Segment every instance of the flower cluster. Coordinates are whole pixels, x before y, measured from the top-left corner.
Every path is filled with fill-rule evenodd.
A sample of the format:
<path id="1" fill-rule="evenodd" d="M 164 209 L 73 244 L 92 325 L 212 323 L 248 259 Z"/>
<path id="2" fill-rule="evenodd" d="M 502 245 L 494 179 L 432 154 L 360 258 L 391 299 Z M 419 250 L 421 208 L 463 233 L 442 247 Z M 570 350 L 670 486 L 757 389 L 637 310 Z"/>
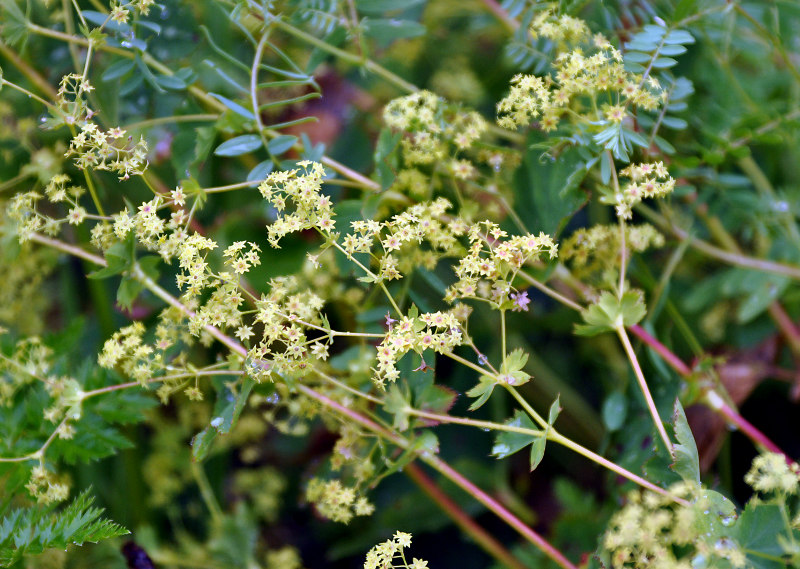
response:
<path id="1" fill-rule="evenodd" d="M 508 237 L 507 233 L 494 223 L 487 221 L 476 224 L 470 228 L 468 234 L 470 245 L 468 254 L 461 259 L 455 271 L 459 280 L 447 289 L 445 299 L 450 302 L 459 299 L 479 299 L 489 302 L 497 308 L 527 310 L 527 295 L 515 290 L 512 284 L 519 270 L 525 263 L 537 260 L 545 253 L 552 259 L 557 255 L 558 247 L 551 237 L 545 234 Z"/>
<path id="2" fill-rule="evenodd" d="M 66 203 L 70 208 L 64 217 L 57 218 L 51 217 L 40 212 L 37 207 L 38 203 L 43 197 L 40 193 L 34 191 L 17 194 L 10 201 L 7 211 L 9 218 L 15 223 L 17 235 L 20 243 L 30 240 L 33 233 L 39 232 L 52 236 L 58 235 L 62 224 L 80 225 L 86 218 L 88 214 L 85 208 L 80 205 L 78 201 L 85 192 L 83 187 L 72 185 L 67 185 L 70 180 L 66 174 L 57 174 L 51 178 L 45 188 L 45 195 L 51 203 Z"/>
<path id="3" fill-rule="evenodd" d="M 403 317 L 398 321 L 386 316 L 390 329 L 377 349 L 377 367 L 374 371 L 373 381 L 379 388 L 384 388 L 386 381 L 395 382 L 400 374 L 395 364 L 409 351 L 414 351 L 420 354 L 429 349 L 439 353 L 448 353 L 464 341 L 460 323 L 452 312 L 441 312 L 425 313 L 418 316 L 412 311 L 411 315 Z M 425 369 L 427 365 L 423 362 L 421 368 Z"/>
<path id="4" fill-rule="evenodd" d="M 402 550 L 411 546 L 412 535 L 408 533 L 398 531 L 394 534 L 393 538 L 375 546 L 367 553 L 364 565 L 364 569 L 389 569 L 393 568 L 412 569 L 428 569 L 428 562 L 414 557 L 412 563 L 409 565 Z"/>
<path id="5" fill-rule="evenodd" d="M 777 453 L 766 453 L 756 457 L 753 461 L 751 468 L 745 476 L 745 481 L 758 492 L 765 493 L 774 492 L 785 495 L 797 494 L 800 484 L 800 466 L 794 462 L 788 464 L 784 455 Z"/>
<path id="6" fill-rule="evenodd" d="M 155 4 L 155 0 L 130 0 L 132 1 L 121 3 L 114 2 L 111 7 L 110 14 L 111 20 L 122 24 L 127 23 L 130 13 L 130 8 L 139 11 L 142 15 L 147 16 L 151 7 Z"/>
<path id="7" fill-rule="evenodd" d="M 73 125 L 83 120 L 89 120 L 94 116 L 95 112 L 88 108 L 86 100 L 87 96 L 94 88 L 85 76 L 78 74 L 67 74 L 61 79 L 57 93 L 56 106 L 58 110 L 59 117 L 54 119 L 52 127 L 61 124 Z"/>
<path id="8" fill-rule="evenodd" d="M 49 504 L 64 501 L 69 495 L 69 486 L 41 465 L 37 465 L 32 470 L 30 478 L 25 487 L 31 495 L 41 504 Z"/>
<path id="9" fill-rule="evenodd" d="M 406 273 L 419 266 L 432 269 L 442 256 L 452 256 L 460 254 L 462 250 L 457 238 L 464 233 L 466 225 L 460 220 L 441 221 L 451 204 L 445 198 L 439 198 L 433 202 L 417 204 L 383 222 L 371 220 L 351 222 L 353 232 L 345 236 L 342 241 L 342 246 L 348 257 L 358 253 L 369 253 L 379 267 L 378 280 L 387 280 L 400 279 Z M 376 242 L 380 245 L 379 253 L 372 253 Z M 426 241 L 431 247 L 425 250 L 420 245 Z"/>
<path id="10" fill-rule="evenodd" d="M 279 216 L 268 228 L 268 240 L 273 247 L 278 248 L 280 239 L 291 233 L 314 228 L 329 237 L 335 226 L 331 198 L 321 193 L 322 180 L 325 175 L 324 167 L 318 163 L 305 160 L 298 162 L 299 169 L 272 172 L 259 186 L 259 190 L 263 197 L 272 204 Z"/>
<path id="11" fill-rule="evenodd" d="M 303 374 L 308 372 L 313 361 L 322 361 L 327 360 L 329 335 L 314 339 L 308 339 L 308 330 L 325 331 L 323 317 L 320 312 L 324 304 L 323 299 L 310 290 L 298 290 L 298 281 L 292 278 L 277 278 L 270 281 L 270 294 L 263 296 L 255 302 L 256 313 L 254 320 L 264 326 L 259 340 L 248 352 L 247 373 L 257 381 L 274 377 L 270 374 Z M 252 331 L 248 326 L 244 334 L 251 335 Z M 238 336 L 243 337 L 241 328 Z"/>
<path id="12" fill-rule="evenodd" d="M 611 566 L 615 569 L 690 569 L 700 563 L 705 567 L 715 567 L 717 562 L 738 569 L 746 567 L 745 552 L 734 539 L 726 536 L 726 528 L 736 522 L 735 508 L 732 503 L 716 492 L 708 491 L 695 484 L 679 483 L 668 488 L 671 495 L 690 500 L 690 506 L 679 505 L 669 497 L 647 491 L 642 493 L 636 492 L 629 494 L 627 504 L 611 518 L 608 530 L 603 539 L 603 545 L 611 555 Z"/>
<path id="13" fill-rule="evenodd" d="M 589 228 L 578 229 L 562 243 L 561 258 L 570 262 L 572 274 L 586 282 L 597 280 L 609 286 L 616 282 L 621 259 L 619 252 L 621 247 L 620 236 L 620 229 L 618 225 L 596 225 Z M 640 253 L 650 248 L 662 247 L 665 243 L 663 235 L 650 224 L 631 225 L 625 224 L 625 246 L 628 251 Z"/>
<path id="14" fill-rule="evenodd" d="M 646 198 L 659 198 L 671 194 L 675 187 L 675 181 L 670 175 L 664 163 L 660 161 L 655 163 L 632 164 L 620 172 L 621 176 L 626 177 L 630 180 L 620 191 L 605 195 L 601 198 L 601 202 L 615 205 L 617 215 L 623 219 L 630 219 L 632 215 L 632 207 Z"/>
<path id="15" fill-rule="evenodd" d="M 306 491 L 306 499 L 315 505 L 317 510 L 321 515 L 330 520 L 347 524 L 355 516 L 370 516 L 374 511 L 374 505 L 363 496 L 358 496 L 356 488 L 343 485 L 339 480 L 324 480 L 317 478 L 311 478 Z"/>
<path id="16" fill-rule="evenodd" d="M 147 156 L 148 148 L 147 144 L 142 136 L 135 144 L 130 137 L 124 138 L 125 131 L 119 128 L 114 128 L 105 132 L 92 122 L 86 121 L 81 127 L 81 131 L 71 139 L 70 146 L 65 156 L 76 156 L 75 165 L 81 169 L 107 170 L 116 173 L 120 180 L 127 180 L 132 175 L 142 175 L 148 166 Z"/>
<path id="17" fill-rule="evenodd" d="M 620 123 L 626 118 L 629 105 L 651 111 L 657 108 L 665 94 L 656 79 L 625 71 L 621 52 L 615 48 L 600 33 L 592 37 L 585 22 L 569 16 L 556 17 L 544 11 L 534 21 L 530 30 L 534 37 L 541 36 L 551 39 L 559 44 L 560 50 L 554 62 L 554 75 L 542 77 L 520 74 L 512 78 L 510 93 L 497 105 L 498 125 L 510 129 L 527 126 L 536 119 L 543 130 L 552 131 L 557 127 L 561 117 L 569 112 L 570 105 L 580 97 L 589 97 L 597 111 L 586 116 L 586 122 Z M 566 44 L 581 44 L 592 42 L 595 52 L 587 55 L 581 47 L 566 52 Z M 611 97 L 612 103 L 598 106 L 596 101 L 602 94 L 604 101 Z"/>
<path id="18" fill-rule="evenodd" d="M 112 369 L 119 366 L 126 375 L 135 379 L 144 385 L 154 375 L 161 365 L 161 354 L 155 353 L 153 347 L 147 344 L 143 340 L 145 328 L 141 322 L 137 321 L 132 324 L 121 329 L 114 333 L 111 338 L 105 341 L 102 352 L 98 357 L 98 363 L 102 368 Z"/>

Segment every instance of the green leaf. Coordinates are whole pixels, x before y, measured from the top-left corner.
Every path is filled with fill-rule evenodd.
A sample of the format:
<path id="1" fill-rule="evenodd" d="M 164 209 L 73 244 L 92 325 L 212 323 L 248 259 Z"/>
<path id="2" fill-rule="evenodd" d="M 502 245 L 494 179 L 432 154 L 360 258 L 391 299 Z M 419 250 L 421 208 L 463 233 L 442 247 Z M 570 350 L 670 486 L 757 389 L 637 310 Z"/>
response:
<path id="1" fill-rule="evenodd" d="M 495 379 L 490 376 L 484 375 L 479 378 L 479 384 L 466 392 L 467 396 L 472 397 L 478 397 L 478 399 L 470 405 L 469 410 L 473 411 L 481 407 L 488 399 L 497 383 Z"/>
<path id="2" fill-rule="evenodd" d="M 130 267 L 132 262 L 132 257 L 130 247 L 125 243 L 115 243 L 106 251 L 105 256 L 107 266 L 99 270 L 89 274 L 88 277 L 92 279 L 104 279 L 122 273 Z"/>
<path id="3" fill-rule="evenodd" d="M 356 0 L 355 4 L 358 12 L 369 14 L 382 14 L 386 12 L 393 11 L 406 10 L 411 7 L 424 3 L 427 0 L 405 0 L 401 3 L 396 0 Z"/>
<path id="4" fill-rule="evenodd" d="M 621 428 L 625 421 L 628 405 L 628 400 L 624 393 L 618 390 L 611 393 L 604 401 L 602 407 L 602 416 L 603 422 L 607 429 L 612 432 Z"/>
<path id="5" fill-rule="evenodd" d="M 268 142 L 267 147 L 268 152 L 273 156 L 277 157 L 283 154 L 293 147 L 297 143 L 298 139 L 296 136 L 288 135 L 281 135 L 274 138 Z"/>
<path id="6" fill-rule="evenodd" d="M 401 431 L 407 430 L 409 426 L 409 415 L 407 411 L 409 403 L 406 397 L 396 383 L 392 383 L 385 398 L 384 410 L 388 413 L 394 416 L 393 427 Z"/>
<path id="7" fill-rule="evenodd" d="M 561 410 L 560 401 L 560 396 L 558 395 L 551 405 L 549 410 L 548 417 L 548 424 L 552 427 L 557 419 L 559 415 Z"/>
<path id="8" fill-rule="evenodd" d="M 547 441 L 546 437 L 542 436 L 537 438 L 532 444 L 531 447 L 529 461 L 530 459 L 530 470 L 531 472 L 536 469 L 541 462 L 544 456 Z"/>
<path id="9" fill-rule="evenodd" d="M 215 386 L 217 390 L 217 399 L 210 425 L 192 439 L 192 461 L 201 461 L 206 458 L 217 435 L 223 435 L 228 434 L 235 424 L 244 408 L 250 393 L 255 383 L 251 378 L 245 377 L 235 393 L 224 380 L 215 380 Z"/>
<path id="10" fill-rule="evenodd" d="M 788 537 L 790 529 L 786 525 L 780 507 L 776 504 L 759 502 L 752 499 L 746 506 L 735 526 L 737 541 L 747 555 L 748 566 L 757 569 L 780 569 L 788 566 L 780 559 L 785 552 L 780 541 L 782 536 Z M 794 531 L 796 540 L 798 532 Z"/>
<path id="11" fill-rule="evenodd" d="M 117 301 L 118 305 L 126 310 L 130 311 L 135 300 L 143 288 L 142 283 L 135 279 L 130 277 L 123 277 L 123 278 L 117 291 Z"/>
<path id="12" fill-rule="evenodd" d="M 502 431 L 497 436 L 491 454 L 499 458 L 505 458 L 521 450 L 542 437 L 521 433 Z M 517 410 L 512 418 L 505 423 L 507 426 L 537 430 L 535 426 L 527 414 L 519 410 Z"/>
<path id="13" fill-rule="evenodd" d="M 265 160 L 254 167 L 249 173 L 246 179 L 248 182 L 259 181 L 263 180 L 271 173 L 274 168 L 274 162 L 271 160 Z"/>
<path id="14" fill-rule="evenodd" d="M 237 156 L 249 153 L 259 149 L 262 145 L 262 139 L 256 135 L 242 135 L 233 138 L 219 145 L 214 151 L 215 155 L 228 157 Z"/>
<path id="15" fill-rule="evenodd" d="M 31 33 L 28 28 L 26 15 L 20 9 L 15 0 L 0 0 L 0 36 L 11 46 L 20 49 L 23 47 Z"/>
<path id="16" fill-rule="evenodd" d="M 426 27 L 418 22 L 409 20 L 391 19 L 369 19 L 365 18 L 362 22 L 366 36 L 378 39 L 382 42 L 387 43 L 399 39 L 403 39 L 416 37 L 424 35 L 426 31 Z"/>
<path id="17" fill-rule="evenodd" d="M 679 130 L 687 128 L 688 124 L 684 119 L 677 118 L 673 117 L 666 116 L 662 118 L 662 124 L 667 127 L 672 129 Z"/>
<path id="18" fill-rule="evenodd" d="M 188 85 L 185 81 L 175 75 L 160 75 L 156 77 L 156 82 L 162 87 L 167 90 L 180 91 L 187 89 Z"/>
<path id="19" fill-rule="evenodd" d="M 674 30 L 669 33 L 664 39 L 664 45 L 689 44 L 693 44 L 695 41 L 694 37 L 688 32 L 683 30 Z"/>
<path id="20" fill-rule="evenodd" d="M 36 506 L 12 511 L 0 521 L 0 566 L 10 566 L 21 560 L 24 555 L 36 555 L 53 548 L 65 549 L 72 544 L 80 546 L 87 542 L 95 542 L 128 534 L 128 530 L 106 519 L 100 517 L 104 509 L 93 507 L 93 499 L 89 495 L 89 490 L 85 490 L 63 510 L 55 512 L 52 506 L 46 507 Z"/>
<path id="21" fill-rule="evenodd" d="M 588 172 L 584 166 L 584 160 L 575 149 L 566 150 L 555 160 L 542 155 L 539 149 L 529 148 L 524 157 L 523 167 L 516 170 L 513 180 L 513 186 L 519 214 L 525 220 L 529 229 L 536 232 L 541 231 L 557 236 L 569 220 L 587 201 L 587 195 L 579 189 Z M 534 131 L 529 136 L 528 141 L 529 145 L 541 142 L 545 139 L 541 134 Z"/>
<path id="22" fill-rule="evenodd" d="M 127 59 L 123 59 L 107 67 L 101 76 L 101 80 L 104 82 L 109 82 L 119 78 L 125 75 L 134 69 L 135 65 L 134 61 Z"/>
<path id="23" fill-rule="evenodd" d="M 247 119 L 251 120 L 255 120 L 255 115 L 251 111 L 239 104 L 221 95 L 214 93 L 209 93 L 209 95 L 213 97 L 225 105 L 229 109 L 241 116 Z"/>
<path id="24" fill-rule="evenodd" d="M 626 291 L 621 300 L 615 295 L 607 291 L 602 293 L 599 301 L 581 312 L 586 325 L 576 325 L 575 329 L 576 335 L 591 336 L 614 330 L 619 326 L 627 327 L 637 323 L 646 315 L 646 309 L 641 294 L 635 291 Z"/>
<path id="25" fill-rule="evenodd" d="M 699 456 L 695 440 L 690 428 L 684 411 L 680 401 L 676 399 L 674 408 L 673 421 L 674 432 L 678 443 L 673 445 L 675 453 L 675 461 L 671 468 L 685 481 L 700 484 L 700 477 Z"/>

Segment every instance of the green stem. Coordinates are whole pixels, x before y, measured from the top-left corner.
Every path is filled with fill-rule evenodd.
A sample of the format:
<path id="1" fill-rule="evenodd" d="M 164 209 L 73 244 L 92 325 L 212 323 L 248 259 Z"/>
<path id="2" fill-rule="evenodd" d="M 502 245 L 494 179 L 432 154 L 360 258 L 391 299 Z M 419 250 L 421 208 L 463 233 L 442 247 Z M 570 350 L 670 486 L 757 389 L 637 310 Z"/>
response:
<path id="1" fill-rule="evenodd" d="M 624 326 L 621 323 L 616 329 L 617 333 L 634 370 L 636 377 L 650 413 L 659 434 L 667 450 L 672 458 L 675 459 L 675 452 L 672 444 L 662 422 L 638 361 Z"/>
<path id="2" fill-rule="evenodd" d="M 203 500 L 212 516 L 215 525 L 219 526 L 223 517 L 223 513 L 210 485 L 207 477 L 201 463 L 194 461 L 191 462 L 191 470 L 200 491 Z"/>

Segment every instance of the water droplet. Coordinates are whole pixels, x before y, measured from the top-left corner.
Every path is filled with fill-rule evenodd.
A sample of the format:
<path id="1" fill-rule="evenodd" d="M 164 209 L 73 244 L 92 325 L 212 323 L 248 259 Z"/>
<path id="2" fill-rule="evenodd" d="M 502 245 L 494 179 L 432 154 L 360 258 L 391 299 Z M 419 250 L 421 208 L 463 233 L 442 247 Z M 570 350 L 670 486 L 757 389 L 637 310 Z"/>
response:
<path id="1" fill-rule="evenodd" d="M 702 554 L 697 554 L 692 558 L 691 562 L 691 566 L 695 569 L 705 569 L 708 565 L 708 559 Z"/>
<path id="2" fill-rule="evenodd" d="M 168 18 L 170 14 L 168 9 L 165 7 L 163 7 L 160 14 L 161 19 L 166 19 Z"/>
<path id="3" fill-rule="evenodd" d="M 503 458 L 510 453 L 510 446 L 503 444 L 495 444 L 492 449 L 492 454 L 497 456 L 499 458 Z"/>
<path id="4" fill-rule="evenodd" d="M 488 428 L 483 428 L 482 430 L 485 432 L 489 432 L 491 430 Z"/>
<path id="5" fill-rule="evenodd" d="M 123 40 L 120 44 L 121 46 L 125 48 L 129 48 L 133 47 L 133 43 L 127 40 Z"/>
<path id="6" fill-rule="evenodd" d="M 710 510 L 704 510 L 703 514 L 705 515 L 709 515 L 710 514 Z"/>
<path id="7" fill-rule="evenodd" d="M 721 522 L 723 526 L 729 526 L 733 524 L 736 520 L 737 518 L 736 514 L 724 515 L 724 513 L 721 517 Z"/>
<path id="8" fill-rule="evenodd" d="M 280 396 L 277 394 L 273 394 L 267 397 L 266 396 L 266 401 L 271 404 L 278 404 L 280 401 Z"/>
<path id="9" fill-rule="evenodd" d="M 725 554 L 735 547 L 734 543 L 728 538 L 721 538 L 715 542 L 714 547 L 716 551 L 724 555 Z"/>
<path id="10" fill-rule="evenodd" d="M 221 417 L 215 417 L 215 418 L 211 420 L 210 425 L 215 428 L 217 428 L 221 426 L 223 422 L 223 418 Z"/>
<path id="11" fill-rule="evenodd" d="M 781 212 L 785 212 L 789 211 L 789 204 L 785 201 L 778 201 L 773 203 L 773 207 L 775 211 Z"/>

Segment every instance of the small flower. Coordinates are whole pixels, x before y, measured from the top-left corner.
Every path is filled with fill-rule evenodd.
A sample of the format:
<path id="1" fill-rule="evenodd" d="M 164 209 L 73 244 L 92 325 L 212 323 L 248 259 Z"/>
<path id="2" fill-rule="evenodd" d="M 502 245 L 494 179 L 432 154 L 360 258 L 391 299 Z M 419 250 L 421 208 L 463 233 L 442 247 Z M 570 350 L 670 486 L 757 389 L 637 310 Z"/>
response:
<path id="1" fill-rule="evenodd" d="M 385 324 L 388 328 L 389 330 L 393 330 L 393 325 L 398 322 L 396 319 L 391 318 L 390 313 L 387 312 L 385 320 Z"/>
<path id="2" fill-rule="evenodd" d="M 514 305 L 512 309 L 514 311 L 528 311 L 529 307 L 528 306 L 531 301 L 528 297 L 527 290 L 519 293 L 513 293 L 510 295 Z"/>

